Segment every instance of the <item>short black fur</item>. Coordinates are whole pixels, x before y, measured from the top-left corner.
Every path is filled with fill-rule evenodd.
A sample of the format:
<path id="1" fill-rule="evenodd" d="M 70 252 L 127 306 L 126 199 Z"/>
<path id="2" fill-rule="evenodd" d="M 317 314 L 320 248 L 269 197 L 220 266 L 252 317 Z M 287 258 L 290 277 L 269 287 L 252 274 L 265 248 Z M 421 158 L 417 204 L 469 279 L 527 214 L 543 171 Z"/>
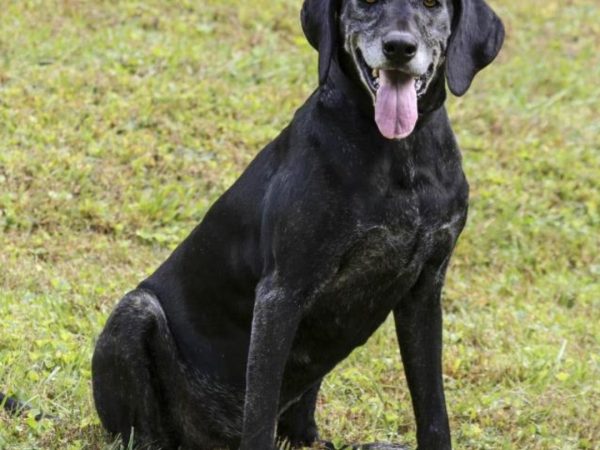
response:
<path id="1" fill-rule="evenodd" d="M 358 0 L 305 0 L 301 23 L 309 41 L 319 52 L 319 87 L 296 113 L 290 125 L 258 155 L 232 187 L 211 207 L 202 222 L 159 268 L 116 306 L 99 338 L 92 361 L 94 400 L 103 425 L 128 441 L 132 432 L 139 445 L 161 448 L 272 450 L 280 440 L 299 448 L 320 439 L 313 415 L 321 379 L 358 346 L 364 344 L 390 313 L 394 315 L 400 349 L 415 412 L 419 450 L 451 449 L 441 370 L 441 292 L 449 259 L 467 216 L 468 186 L 461 167 L 461 157 L 443 103 L 445 98 L 444 65 L 451 91 L 462 95 L 479 69 L 490 63 L 500 49 L 503 33 L 501 23 L 482 0 L 444 0 L 443 6 L 456 13 L 446 61 L 441 58 L 418 105 L 420 114 L 416 130 L 404 140 L 387 140 L 380 134 L 373 119 L 373 99 L 358 77 L 354 61 L 343 47 L 341 9 L 363 7 Z M 381 1 L 382 18 L 377 26 L 410 27 L 416 18 L 446 16 L 424 10 L 419 2 L 402 0 Z M 390 17 L 388 7 L 407 12 L 400 22 Z"/>

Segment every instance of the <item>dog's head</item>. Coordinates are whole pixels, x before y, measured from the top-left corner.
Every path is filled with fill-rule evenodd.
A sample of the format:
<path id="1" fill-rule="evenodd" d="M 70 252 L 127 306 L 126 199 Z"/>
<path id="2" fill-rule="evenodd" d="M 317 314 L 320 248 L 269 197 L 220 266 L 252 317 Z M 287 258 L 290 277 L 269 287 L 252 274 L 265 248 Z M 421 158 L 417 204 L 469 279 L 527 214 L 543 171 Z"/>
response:
<path id="1" fill-rule="evenodd" d="M 319 79 L 321 84 L 326 82 L 331 64 L 337 64 L 341 52 L 345 52 L 353 67 L 354 76 L 372 98 L 375 106 L 375 120 L 382 134 L 389 139 L 401 139 L 412 133 L 418 118 L 418 102 L 427 92 L 436 77 L 444 67 L 448 86 L 451 92 L 459 96 L 467 91 L 476 73 L 492 62 L 501 48 L 504 38 L 504 28 L 500 20 L 484 0 L 305 0 L 302 11 L 302 26 L 308 41 L 319 51 Z"/>

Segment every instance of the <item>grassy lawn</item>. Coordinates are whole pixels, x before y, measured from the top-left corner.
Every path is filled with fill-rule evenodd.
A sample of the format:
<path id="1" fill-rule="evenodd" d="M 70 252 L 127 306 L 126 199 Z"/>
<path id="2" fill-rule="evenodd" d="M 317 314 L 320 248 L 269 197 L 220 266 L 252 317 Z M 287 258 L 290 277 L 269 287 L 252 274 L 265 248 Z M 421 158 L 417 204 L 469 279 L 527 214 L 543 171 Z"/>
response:
<path id="1" fill-rule="evenodd" d="M 1 0 L 0 23 L 0 387 L 57 416 L 56 420 L 35 422 L 33 416 L 13 418 L 0 411 L 0 449 L 49 449 L 110 448 L 111 440 L 101 431 L 91 400 L 90 359 L 94 341 L 115 302 L 155 268 L 202 217 L 208 207 L 265 144 L 277 134 L 316 85 L 316 55 L 301 35 L 298 17 L 301 1 L 183 0 Z M 597 0 L 492 0 L 507 26 L 508 38 L 500 60 L 480 75 L 465 98 L 449 100 L 450 114 L 461 145 L 472 192 L 470 219 L 457 248 L 445 290 L 445 382 L 456 449 L 600 449 L 600 266 L 599 251 L 600 105 L 600 4 Z M 322 435 L 338 442 L 383 440 L 415 444 L 414 420 L 390 322 L 328 377 L 318 406 Z"/>

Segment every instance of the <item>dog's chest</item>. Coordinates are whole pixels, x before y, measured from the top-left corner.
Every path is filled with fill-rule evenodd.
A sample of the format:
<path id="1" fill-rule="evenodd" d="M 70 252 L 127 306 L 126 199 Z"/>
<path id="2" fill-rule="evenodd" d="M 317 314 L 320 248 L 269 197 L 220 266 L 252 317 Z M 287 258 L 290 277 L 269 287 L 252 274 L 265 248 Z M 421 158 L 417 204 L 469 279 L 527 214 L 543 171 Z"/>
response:
<path id="1" fill-rule="evenodd" d="M 466 214 L 466 205 L 456 200 L 462 195 L 458 192 L 447 192 L 445 196 L 436 195 L 435 204 L 425 192 L 413 191 L 407 194 L 377 197 L 368 204 L 373 206 L 356 214 L 354 223 L 347 235 L 347 239 L 342 239 L 339 244 L 338 259 L 332 265 L 329 277 L 322 290 L 323 300 L 335 302 L 339 312 L 347 311 L 351 316 L 371 315 L 380 309 L 391 308 L 382 292 L 390 288 L 396 297 L 402 296 L 417 280 L 425 264 L 443 266 L 448 260 L 463 225 Z M 397 298 L 389 300 L 395 302 L 401 299 Z"/>
<path id="2" fill-rule="evenodd" d="M 426 265 L 442 272 L 464 223 L 466 215 L 466 183 L 440 194 L 439 190 L 405 190 L 394 195 L 369 196 L 352 205 L 354 215 L 339 228 L 336 243 L 335 257 L 328 260 L 325 278 L 316 291 L 298 331 L 298 337 L 291 356 L 292 366 L 306 369 L 307 364 L 315 368 L 315 373 L 328 369 L 356 347 L 363 344 L 381 324 L 395 306 L 415 284 Z"/>
<path id="3" fill-rule="evenodd" d="M 317 292 L 298 332 L 299 338 L 290 356 L 294 367 L 305 367 L 308 363 L 318 372 L 321 367 L 329 368 L 331 364 L 343 359 L 355 347 L 363 344 L 383 322 L 390 312 L 415 283 L 434 249 L 441 240 L 448 242 L 445 258 L 449 256 L 455 239 L 449 231 L 453 224 L 435 229 L 421 225 L 417 215 L 412 218 L 411 227 L 404 226 L 396 228 L 392 225 L 382 224 L 358 227 L 328 279 Z"/>
<path id="4" fill-rule="evenodd" d="M 328 277 L 316 290 L 297 333 L 296 344 L 290 353 L 293 367 L 306 369 L 307 364 L 318 372 L 323 368 L 326 372 L 331 365 L 347 356 L 348 352 L 357 346 L 362 345 L 385 318 L 391 309 L 392 293 L 402 286 L 411 284 L 411 279 L 418 273 L 415 246 L 418 240 L 414 232 L 393 233 L 387 227 L 379 226 L 359 227 L 340 251 L 340 256 L 331 264 Z"/>
<path id="5" fill-rule="evenodd" d="M 359 225 L 343 250 L 330 280 L 327 291 L 335 291 L 358 287 L 355 285 L 370 284 L 376 280 L 380 281 L 385 278 L 395 278 L 401 274 L 415 269 L 419 262 L 419 257 L 423 252 L 421 238 L 417 227 L 397 230 L 385 224 L 376 225 Z"/>
<path id="6" fill-rule="evenodd" d="M 439 202 L 433 207 L 422 208 L 422 198 L 416 194 L 408 198 L 402 197 L 385 199 L 373 209 L 377 214 L 367 214 L 357 218 L 348 238 L 340 243 L 339 257 L 327 287 L 332 291 L 360 288 L 363 284 L 367 290 L 372 282 L 392 281 L 404 276 L 410 279 L 419 274 L 424 263 L 431 259 L 432 255 L 442 256 L 442 260 L 450 254 L 464 223 L 466 208 L 457 207 L 451 198 Z"/>

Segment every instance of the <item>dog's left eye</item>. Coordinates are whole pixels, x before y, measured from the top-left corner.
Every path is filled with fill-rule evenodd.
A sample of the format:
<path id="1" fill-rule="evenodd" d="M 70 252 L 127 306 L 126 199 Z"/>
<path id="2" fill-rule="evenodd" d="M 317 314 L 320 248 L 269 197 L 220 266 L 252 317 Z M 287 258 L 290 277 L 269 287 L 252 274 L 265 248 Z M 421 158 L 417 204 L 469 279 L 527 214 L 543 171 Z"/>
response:
<path id="1" fill-rule="evenodd" d="M 437 0 L 423 0 L 423 4 L 428 8 L 432 8 L 435 7 L 439 5 L 439 1 Z"/>

